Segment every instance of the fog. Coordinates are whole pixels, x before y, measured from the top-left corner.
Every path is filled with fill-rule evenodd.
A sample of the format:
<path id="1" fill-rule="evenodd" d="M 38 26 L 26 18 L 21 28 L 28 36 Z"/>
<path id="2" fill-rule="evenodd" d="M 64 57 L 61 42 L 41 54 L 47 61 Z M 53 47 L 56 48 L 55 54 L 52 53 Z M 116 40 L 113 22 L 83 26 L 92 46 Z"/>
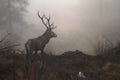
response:
<path id="1" fill-rule="evenodd" d="M 89 52 L 91 48 L 90 47 L 89 40 L 95 40 L 97 37 L 97 39 L 103 36 L 106 36 L 112 38 L 118 38 L 120 34 L 119 30 L 120 28 L 120 1 L 118 0 L 29 0 L 29 5 L 27 8 L 28 12 L 29 13 L 25 14 L 25 20 L 30 24 L 34 24 L 31 26 L 25 27 L 23 36 L 22 37 L 24 43 L 30 38 L 34 38 L 39 36 L 43 34 L 46 29 L 42 23 L 41 22 L 37 15 L 37 13 L 39 10 L 41 14 L 46 14 L 48 17 L 49 15 L 52 17 L 52 21 L 57 25 L 57 27 L 54 31 L 58 36 L 57 38 L 51 39 L 50 43 L 47 46 L 46 50 L 50 51 L 55 54 L 60 54 L 66 51 L 71 50 L 80 50 L 84 52 Z"/>

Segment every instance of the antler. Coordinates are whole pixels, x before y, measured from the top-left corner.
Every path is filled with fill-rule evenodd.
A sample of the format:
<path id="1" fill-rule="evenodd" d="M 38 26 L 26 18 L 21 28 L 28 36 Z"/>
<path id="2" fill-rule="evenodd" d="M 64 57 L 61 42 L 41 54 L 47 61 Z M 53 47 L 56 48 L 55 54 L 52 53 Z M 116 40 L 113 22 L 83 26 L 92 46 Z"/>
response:
<path id="1" fill-rule="evenodd" d="M 44 13 L 41 17 L 38 10 L 38 16 L 41 20 L 42 22 L 45 26 L 47 28 L 51 29 L 55 29 L 56 27 L 55 25 L 54 27 L 54 22 L 50 23 L 51 17 L 52 16 L 46 17 Z M 46 18 L 46 22 L 44 21 Z"/>
<path id="2" fill-rule="evenodd" d="M 46 28 L 50 28 L 47 26 L 47 22 L 46 24 L 44 20 L 45 15 L 40 16 L 39 11 L 38 12 L 38 16 L 41 20 L 43 24 L 44 24 Z"/>

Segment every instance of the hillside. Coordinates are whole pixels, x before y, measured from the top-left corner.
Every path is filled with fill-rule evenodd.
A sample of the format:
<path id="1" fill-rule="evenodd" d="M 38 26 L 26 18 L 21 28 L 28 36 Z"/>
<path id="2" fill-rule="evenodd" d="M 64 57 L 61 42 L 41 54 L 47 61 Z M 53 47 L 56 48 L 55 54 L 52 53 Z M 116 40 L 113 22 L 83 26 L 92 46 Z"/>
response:
<path id="1" fill-rule="evenodd" d="M 93 56 L 87 55 L 80 51 L 76 50 L 77 51 L 70 51 L 66 52 L 63 54 L 58 56 L 48 55 L 44 55 L 44 58 L 41 62 L 41 58 L 40 54 L 36 55 L 33 56 L 32 63 L 32 69 L 31 80 L 89 80 L 119 80 L 120 78 L 120 69 L 119 71 L 120 65 L 120 58 L 117 58 L 117 63 L 116 60 L 116 56 L 119 54 L 119 53 L 114 54 L 114 53 L 107 54 L 103 54 L 98 56 Z M 25 66 L 25 54 L 18 54 L 12 53 L 8 55 L 4 54 L 0 55 L 0 80 L 6 80 L 4 79 L 11 80 L 25 80 L 25 73 L 26 75 Z M 85 78 L 79 77 L 78 78 L 78 73 L 81 72 L 85 75 Z M 117 55 L 115 56 L 112 55 Z"/>

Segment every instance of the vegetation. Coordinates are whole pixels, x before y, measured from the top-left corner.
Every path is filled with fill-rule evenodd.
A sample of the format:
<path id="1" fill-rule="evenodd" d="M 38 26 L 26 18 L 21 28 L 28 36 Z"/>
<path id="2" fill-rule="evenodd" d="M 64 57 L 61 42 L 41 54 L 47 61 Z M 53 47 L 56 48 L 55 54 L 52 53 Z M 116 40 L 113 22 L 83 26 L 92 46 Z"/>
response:
<path id="1" fill-rule="evenodd" d="M 120 65 L 120 53 L 119 55 L 120 50 L 120 46 L 118 43 L 118 45 L 112 48 L 106 49 L 108 50 L 107 53 L 101 54 L 94 56 L 87 55 L 84 53 L 78 50 L 74 51 L 69 51 L 62 54 L 63 55 L 55 56 L 46 54 L 42 57 L 45 57 L 43 58 L 42 59 L 40 54 L 34 55 L 32 57 L 32 64 L 30 78 L 32 80 L 119 80 L 120 78 L 120 69 L 119 71 Z M 25 55 L 26 55 L 24 51 L 20 51 L 17 49 L 15 44 L 8 44 L 10 45 L 6 45 L 3 49 L 3 45 L 2 47 L 0 47 L 0 80 L 26 80 L 26 78 Z M 0 46 L 4 44 L 7 42 L 5 42 L 7 37 L 6 35 L 0 42 Z M 79 78 L 78 73 L 81 72 L 85 75 L 85 78 L 80 77 Z"/>

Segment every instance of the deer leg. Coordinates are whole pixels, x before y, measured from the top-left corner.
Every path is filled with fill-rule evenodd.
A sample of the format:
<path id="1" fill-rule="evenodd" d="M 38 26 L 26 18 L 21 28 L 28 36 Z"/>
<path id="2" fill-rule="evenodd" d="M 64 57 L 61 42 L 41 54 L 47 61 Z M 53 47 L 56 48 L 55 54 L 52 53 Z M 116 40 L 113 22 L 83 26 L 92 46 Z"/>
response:
<path id="1" fill-rule="evenodd" d="M 32 63 L 34 61 L 37 55 L 37 51 L 36 49 L 33 53 L 32 58 Z"/>
<path id="2" fill-rule="evenodd" d="M 35 50 L 35 56 L 37 54 L 37 50 Z"/>
<path id="3" fill-rule="evenodd" d="M 43 58 L 44 54 L 44 49 L 45 48 L 41 49 L 41 55 Z"/>
<path id="4" fill-rule="evenodd" d="M 41 57 L 43 57 L 43 50 L 41 50 Z"/>
<path id="5" fill-rule="evenodd" d="M 44 49 L 42 49 L 41 52 L 41 60 L 43 64 L 44 62 Z"/>

